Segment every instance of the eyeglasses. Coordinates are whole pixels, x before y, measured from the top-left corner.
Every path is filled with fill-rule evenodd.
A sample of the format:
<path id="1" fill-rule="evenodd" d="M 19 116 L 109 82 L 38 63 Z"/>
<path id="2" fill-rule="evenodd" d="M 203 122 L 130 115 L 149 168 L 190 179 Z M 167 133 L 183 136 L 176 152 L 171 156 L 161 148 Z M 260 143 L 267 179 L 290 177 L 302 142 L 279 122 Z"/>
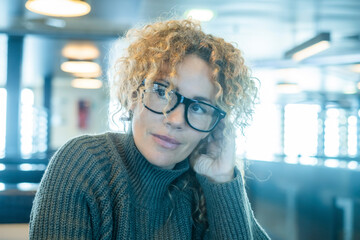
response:
<path id="1" fill-rule="evenodd" d="M 170 113 L 172 111 L 181 103 L 185 105 L 185 112 L 184 116 L 187 123 L 190 127 L 198 131 L 203 132 L 209 132 L 213 130 L 222 118 L 223 119 L 226 115 L 226 113 L 217 107 L 202 101 L 188 98 L 173 90 L 169 91 L 168 86 L 158 82 L 154 82 L 148 87 L 144 91 L 142 95 L 142 102 L 145 108 L 146 108 L 152 112 L 158 114 Z M 142 85 L 144 86 L 144 82 Z"/>

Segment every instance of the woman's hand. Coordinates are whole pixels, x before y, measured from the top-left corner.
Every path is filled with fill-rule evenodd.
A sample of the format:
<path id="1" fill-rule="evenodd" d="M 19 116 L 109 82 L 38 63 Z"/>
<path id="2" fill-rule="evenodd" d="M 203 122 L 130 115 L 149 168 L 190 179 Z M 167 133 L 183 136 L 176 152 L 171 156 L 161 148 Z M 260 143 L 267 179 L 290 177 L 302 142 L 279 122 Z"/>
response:
<path id="1" fill-rule="evenodd" d="M 194 171 L 209 178 L 213 182 L 221 183 L 230 181 L 234 178 L 235 156 L 235 136 L 223 136 L 223 130 L 224 126 L 221 122 L 215 131 L 208 136 L 208 143 L 206 149 L 206 153 L 201 155 L 196 158 L 191 158 L 191 164 L 193 167 Z"/>

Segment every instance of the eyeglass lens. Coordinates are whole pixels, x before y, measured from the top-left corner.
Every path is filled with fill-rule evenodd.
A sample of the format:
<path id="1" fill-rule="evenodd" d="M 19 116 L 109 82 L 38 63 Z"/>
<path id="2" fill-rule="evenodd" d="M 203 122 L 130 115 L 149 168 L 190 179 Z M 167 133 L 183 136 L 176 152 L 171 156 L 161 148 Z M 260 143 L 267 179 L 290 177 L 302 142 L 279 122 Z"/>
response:
<path id="1" fill-rule="evenodd" d="M 168 113 L 172 111 L 178 102 L 179 101 L 178 97 L 176 93 L 168 90 L 166 86 L 159 84 L 154 83 L 152 86 L 144 91 L 143 100 L 143 104 L 150 109 L 155 112 L 160 114 L 164 112 Z M 193 128 L 202 131 L 207 131 L 213 128 L 217 122 L 219 118 L 219 113 L 217 109 L 210 105 L 204 103 L 198 102 L 191 102 L 186 108 L 186 117 L 189 125 Z"/>

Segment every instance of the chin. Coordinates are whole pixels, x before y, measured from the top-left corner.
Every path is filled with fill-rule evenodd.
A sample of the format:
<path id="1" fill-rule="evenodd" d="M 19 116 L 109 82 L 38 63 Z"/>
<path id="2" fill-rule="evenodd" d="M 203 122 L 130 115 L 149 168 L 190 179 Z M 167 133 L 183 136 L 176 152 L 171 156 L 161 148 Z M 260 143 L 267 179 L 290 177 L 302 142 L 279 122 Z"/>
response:
<path id="1" fill-rule="evenodd" d="M 147 160 L 153 165 L 156 166 L 160 168 L 167 169 L 173 169 L 176 163 L 169 163 L 169 162 L 165 160 L 163 162 L 161 159 L 157 159 L 155 160 L 150 160 L 152 161 Z"/>
<path id="2" fill-rule="evenodd" d="M 175 154 L 169 154 L 160 153 L 156 154 L 153 154 L 149 161 L 150 163 L 158 167 L 166 169 L 173 169 L 176 164 L 183 161 L 185 158 L 182 160 L 175 160 L 174 162 L 174 158 Z M 173 161 L 168 161 L 171 160 Z"/>

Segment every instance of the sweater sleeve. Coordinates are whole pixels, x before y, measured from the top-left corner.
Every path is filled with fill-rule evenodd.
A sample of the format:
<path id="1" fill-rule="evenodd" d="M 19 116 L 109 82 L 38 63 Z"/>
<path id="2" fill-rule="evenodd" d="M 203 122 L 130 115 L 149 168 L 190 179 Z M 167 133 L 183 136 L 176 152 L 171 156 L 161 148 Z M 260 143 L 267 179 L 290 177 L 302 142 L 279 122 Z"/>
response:
<path id="1" fill-rule="evenodd" d="M 61 148 L 52 158 L 42 179 L 34 200 L 30 218 L 30 228 L 29 235 L 30 239 L 92 239 L 92 230 L 90 214 L 86 199 L 85 192 L 82 188 L 82 175 L 79 167 L 79 156 L 81 152 L 81 145 L 72 140 Z"/>
<path id="2" fill-rule="evenodd" d="M 235 177 L 232 181 L 224 183 L 215 183 L 211 182 L 204 176 L 197 174 L 197 178 L 203 190 L 206 202 L 207 215 L 209 224 L 209 230 L 206 236 L 207 239 L 229 239 L 233 240 L 238 239 L 256 239 L 254 240 L 270 239 L 268 236 L 258 223 L 255 218 L 246 193 L 240 171 L 235 168 Z"/>

